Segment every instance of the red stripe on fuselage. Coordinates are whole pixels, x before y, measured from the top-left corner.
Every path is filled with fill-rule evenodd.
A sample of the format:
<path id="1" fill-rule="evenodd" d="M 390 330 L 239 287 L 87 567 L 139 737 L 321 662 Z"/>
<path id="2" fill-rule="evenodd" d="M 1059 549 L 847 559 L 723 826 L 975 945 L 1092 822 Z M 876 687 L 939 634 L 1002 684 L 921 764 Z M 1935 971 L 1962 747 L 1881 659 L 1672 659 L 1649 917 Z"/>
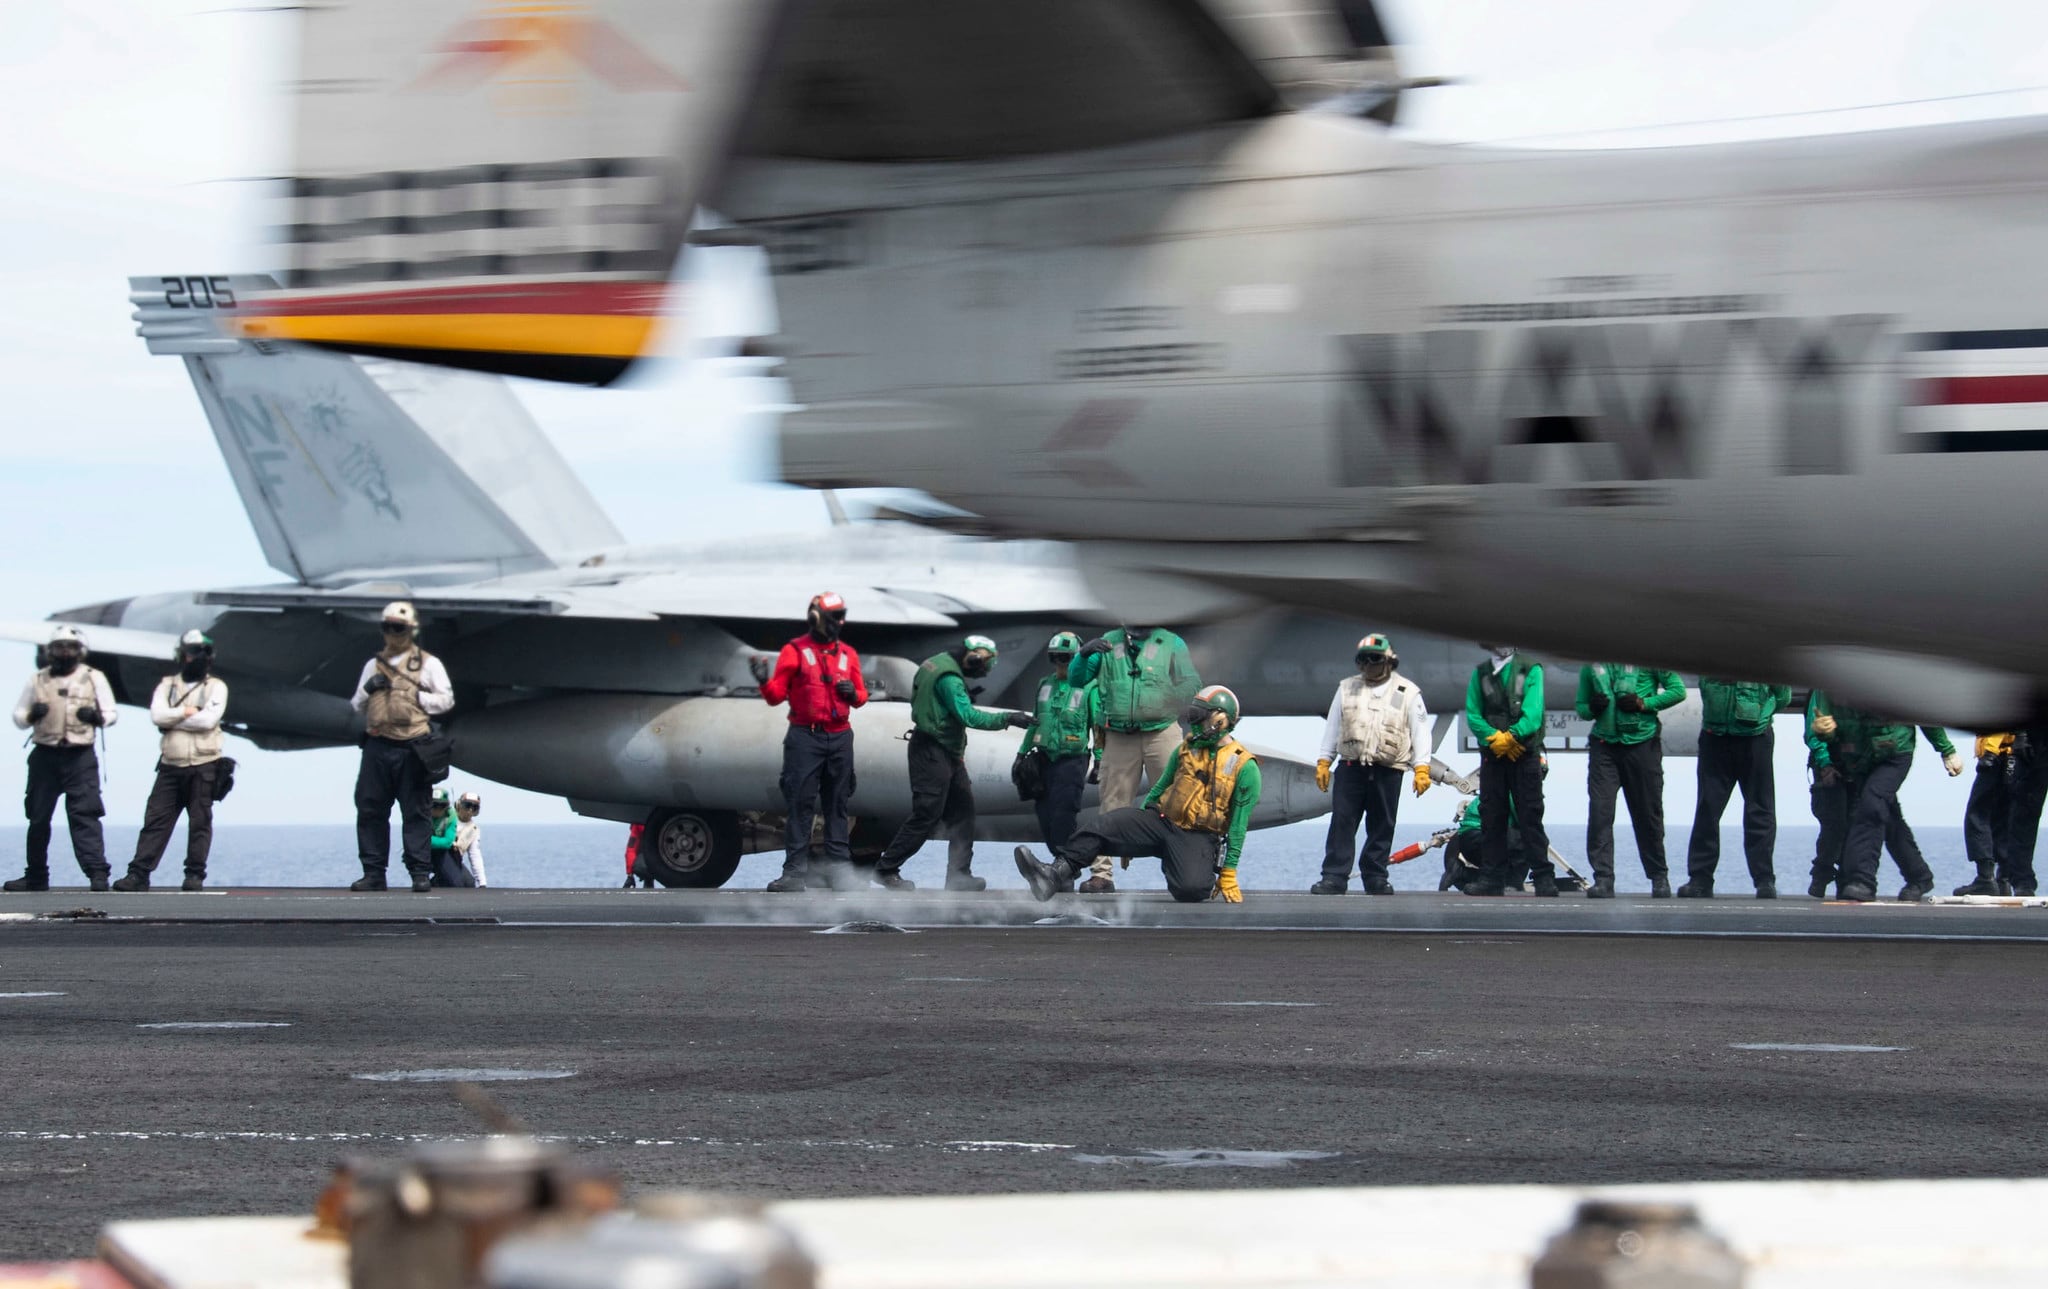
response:
<path id="1" fill-rule="evenodd" d="M 1922 380 L 1919 401 L 1923 405 L 1960 405 L 2005 404 L 2048 402 L 2048 375 L 2015 375 L 1933 378 Z"/>
<path id="2" fill-rule="evenodd" d="M 260 299 L 248 306 L 246 312 L 279 316 L 310 315 L 321 316 L 443 314 L 529 314 L 650 316 L 660 313 L 667 291 L 667 283 L 626 282 L 465 285 L 433 288 L 406 288 L 336 295 L 289 293 Z"/>

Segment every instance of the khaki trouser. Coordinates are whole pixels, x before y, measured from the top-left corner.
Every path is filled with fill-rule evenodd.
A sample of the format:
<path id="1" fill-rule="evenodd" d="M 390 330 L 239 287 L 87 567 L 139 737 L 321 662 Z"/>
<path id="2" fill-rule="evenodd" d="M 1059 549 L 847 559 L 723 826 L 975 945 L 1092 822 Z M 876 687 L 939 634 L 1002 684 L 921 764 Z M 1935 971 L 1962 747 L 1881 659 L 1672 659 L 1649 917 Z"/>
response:
<path id="1" fill-rule="evenodd" d="M 1168 757 L 1181 741 L 1179 727 L 1171 725 L 1150 733 L 1106 732 L 1100 771 L 1100 813 L 1105 815 L 1116 809 L 1137 806 L 1143 799 L 1144 793 L 1161 773 Z M 1113 872 L 1113 860 L 1101 855 L 1092 863 L 1092 876 L 1110 880 Z"/>

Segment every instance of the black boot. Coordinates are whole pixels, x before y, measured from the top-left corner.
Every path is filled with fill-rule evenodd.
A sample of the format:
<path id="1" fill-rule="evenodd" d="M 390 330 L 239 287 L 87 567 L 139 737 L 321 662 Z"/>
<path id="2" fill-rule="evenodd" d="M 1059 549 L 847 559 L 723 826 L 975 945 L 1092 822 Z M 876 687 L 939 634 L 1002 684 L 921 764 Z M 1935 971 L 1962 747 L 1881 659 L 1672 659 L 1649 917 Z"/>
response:
<path id="1" fill-rule="evenodd" d="M 808 887 L 805 877 L 800 873 L 786 870 L 765 886 L 765 891 L 772 893 L 797 893 L 805 891 Z"/>
<path id="2" fill-rule="evenodd" d="M 1901 890 L 1897 898 L 1899 902 L 1918 903 L 1933 890 L 1931 872 L 1926 879 L 1915 881 L 1909 881 Z"/>
<path id="3" fill-rule="evenodd" d="M 1957 896 L 1976 895 L 1995 895 L 2000 893 L 1995 871 L 1995 861 L 1983 860 L 1976 863 L 1977 875 L 1975 880 L 1954 889 L 1953 894 Z"/>
<path id="4" fill-rule="evenodd" d="M 877 866 L 872 875 L 872 880 L 878 885 L 890 891 L 909 892 L 917 889 L 915 883 L 901 875 L 900 869 L 884 869 Z"/>
<path id="5" fill-rule="evenodd" d="M 1505 894 L 1505 884 L 1497 877 L 1489 876 L 1479 876 L 1467 881 L 1462 889 L 1466 896 L 1499 897 Z"/>
<path id="6" fill-rule="evenodd" d="M 182 880 L 181 889 L 188 892 L 199 891 L 204 888 L 204 875 L 188 873 Z"/>
<path id="7" fill-rule="evenodd" d="M 1695 879 L 1680 886 L 1675 892 L 1676 898 L 1687 899 L 1697 898 L 1708 899 L 1715 897 L 1712 884 Z"/>
<path id="8" fill-rule="evenodd" d="M 1673 893 L 1667 878 L 1659 876 L 1652 879 L 1650 892 L 1651 898 L 1660 899 L 1671 898 Z"/>
<path id="9" fill-rule="evenodd" d="M 1559 888 L 1554 872 L 1538 871 L 1533 877 L 1533 896 L 1543 898 L 1558 898 Z"/>
<path id="10" fill-rule="evenodd" d="M 30 869 L 20 878 L 9 880 L 0 885 L 0 889 L 10 893 L 42 892 L 49 890 L 49 878 L 47 869 L 39 870 Z"/>
<path id="11" fill-rule="evenodd" d="M 1870 887 L 1854 883 L 1842 883 L 1838 888 L 1837 897 L 1840 901 L 1862 903 L 1875 901 L 1876 892 Z"/>
<path id="12" fill-rule="evenodd" d="M 1374 881 L 1366 881 L 1363 885 L 1364 892 L 1371 896 L 1389 896 L 1396 893 L 1390 882 L 1382 879 Z"/>
<path id="13" fill-rule="evenodd" d="M 1757 884 L 1755 890 L 1755 899 L 1774 899 L 1779 898 L 1775 882 L 1771 881 L 1764 881 Z"/>
<path id="14" fill-rule="evenodd" d="M 432 890 L 432 879 L 429 873 L 421 871 L 413 871 L 411 875 L 411 890 L 415 893 L 425 893 Z"/>
<path id="15" fill-rule="evenodd" d="M 1596 876 L 1592 884 L 1587 890 L 1586 894 L 1589 899 L 1615 899 L 1615 892 L 1613 881 L 1611 877 Z"/>
<path id="16" fill-rule="evenodd" d="M 1062 859 L 1050 864 L 1039 861 L 1029 847 L 1020 845 L 1012 852 L 1019 872 L 1025 878 L 1033 896 L 1038 902 L 1049 902 L 1054 895 L 1070 886 L 1078 874 L 1078 870 Z"/>
<path id="17" fill-rule="evenodd" d="M 112 890 L 123 892 L 143 892 L 149 890 L 150 882 L 148 874 L 138 874 L 132 870 L 112 883 Z"/>
<path id="18" fill-rule="evenodd" d="M 1319 895 L 1342 895 L 1346 893 L 1347 887 L 1343 881 L 1333 881 L 1325 878 L 1319 880 L 1310 888 L 1308 893 Z"/>
<path id="19" fill-rule="evenodd" d="M 348 889 L 354 892 L 362 892 L 383 891 L 387 889 L 387 880 L 383 873 L 366 872 L 363 876 L 351 884 Z"/>
<path id="20" fill-rule="evenodd" d="M 987 880 L 967 872 L 948 872 L 943 888 L 952 892 L 979 892 L 987 889 Z"/>
<path id="21" fill-rule="evenodd" d="M 1828 876 L 1816 873 L 1811 878 L 1808 894 L 1810 898 L 1825 900 L 1828 896 L 1828 889 L 1832 879 Z"/>

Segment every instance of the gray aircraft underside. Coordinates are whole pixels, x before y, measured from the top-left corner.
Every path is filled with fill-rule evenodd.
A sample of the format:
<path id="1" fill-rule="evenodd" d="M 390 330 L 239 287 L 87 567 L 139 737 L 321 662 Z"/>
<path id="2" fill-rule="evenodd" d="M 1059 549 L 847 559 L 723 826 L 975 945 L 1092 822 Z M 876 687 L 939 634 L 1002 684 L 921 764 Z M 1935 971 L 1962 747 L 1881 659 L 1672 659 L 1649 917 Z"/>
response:
<path id="1" fill-rule="evenodd" d="M 2048 124 L 2026 120 L 1650 151 L 1516 151 L 1419 143 L 1390 128 L 1402 87 L 1369 2 L 1221 0 L 1142 6 L 1054 0 L 933 6 L 915 1 L 705 0 L 687 10 L 618 0 L 606 20 L 670 79 L 588 69 L 584 113 L 554 132 L 506 128 L 486 93 L 420 90 L 455 6 L 345 0 L 308 19 L 330 33 L 389 31 L 387 43 L 307 42 L 307 83 L 351 88 L 301 101 L 293 281 L 277 312 L 329 322 L 335 298 L 432 287 L 451 316 L 476 292 L 523 283 L 601 285 L 660 279 L 699 202 L 729 221 L 697 240 L 765 248 L 781 324 L 753 350 L 780 356 L 798 404 L 780 431 L 783 477 L 806 485 L 917 487 L 1002 534 L 1076 540 L 1091 580 L 1172 584 L 1209 611 L 1274 604 L 1558 651 L 1818 685 L 1905 715 L 1974 727 L 2036 717 L 2048 692 L 2047 555 L 2038 543 L 1979 536 L 2032 511 L 2048 450 Z M 589 156 L 632 157 L 661 182 L 631 188 L 610 161 L 552 200 L 520 191 L 517 233 L 410 219 L 419 185 L 469 185 L 482 163 L 546 166 Z M 561 363 L 487 353 L 457 328 L 408 332 L 419 353 L 549 376 Z M 629 254 L 574 212 L 602 190 L 648 239 Z M 472 89 L 497 73 L 471 59 Z"/>

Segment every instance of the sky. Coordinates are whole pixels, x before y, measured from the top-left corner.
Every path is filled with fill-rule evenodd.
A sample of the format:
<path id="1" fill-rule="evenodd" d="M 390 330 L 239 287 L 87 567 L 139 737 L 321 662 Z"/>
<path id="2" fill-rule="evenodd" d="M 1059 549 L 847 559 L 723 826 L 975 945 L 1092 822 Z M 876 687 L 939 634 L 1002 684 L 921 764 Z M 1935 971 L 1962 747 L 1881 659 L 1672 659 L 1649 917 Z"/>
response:
<path id="1" fill-rule="evenodd" d="M 0 207 L 0 384 L 10 398 L 0 445 L 0 617 L 25 618 L 134 593 L 277 581 L 259 551 L 179 363 L 148 356 L 133 334 L 123 290 L 128 274 L 266 271 L 274 261 L 262 231 L 275 217 L 260 179 L 285 167 L 293 15 L 276 7 L 225 0 L 39 0 L 0 7 Z M 1813 133 L 2048 112 L 2048 6 L 2011 0 L 1711 0 L 1556 0 L 1382 0 L 1412 72 L 1457 77 L 1458 85 L 1410 95 L 1405 128 L 1431 138 L 1578 147 L 1635 146 Z M 781 388 L 718 355 L 720 338 L 771 329 L 773 301 L 747 252 L 691 252 L 686 325 L 671 331 L 665 363 L 630 389 L 603 391 L 523 386 L 521 394 L 631 542 L 824 528 L 826 512 L 816 495 L 774 484 L 770 434 Z M 349 818 L 354 752 L 268 754 L 240 745 L 241 785 L 222 823 L 342 822 Z M 108 805 L 115 818 L 134 818 L 149 787 L 156 743 L 143 714 L 130 709 L 110 735 Z M 1959 820 L 1965 784 L 1944 782 L 1925 756 L 1905 795 L 1909 815 L 1929 825 Z M 1552 771 L 1550 818 L 1565 823 L 1583 819 L 1582 759 L 1566 757 Z M 494 819 L 555 822 L 570 818 L 561 802 L 493 787 Z M 1315 721 L 1253 719 L 1246 733 L 1285 750 L 1311 751 Z M 1791 728 L 1779 738 L 1781 796 L 1792 820 L 1801 763 Z M 1691 814 L 1690 763 L 1674 762 L 1667 802 L 1672 819 Z M 0 676 L 29 673 L 29 650 L 0 645 Z M 21 761 L 0 757 L 0 800 L 21 786 Z M 1452 808 L 1432 798 L 1427 819 Z"/>

